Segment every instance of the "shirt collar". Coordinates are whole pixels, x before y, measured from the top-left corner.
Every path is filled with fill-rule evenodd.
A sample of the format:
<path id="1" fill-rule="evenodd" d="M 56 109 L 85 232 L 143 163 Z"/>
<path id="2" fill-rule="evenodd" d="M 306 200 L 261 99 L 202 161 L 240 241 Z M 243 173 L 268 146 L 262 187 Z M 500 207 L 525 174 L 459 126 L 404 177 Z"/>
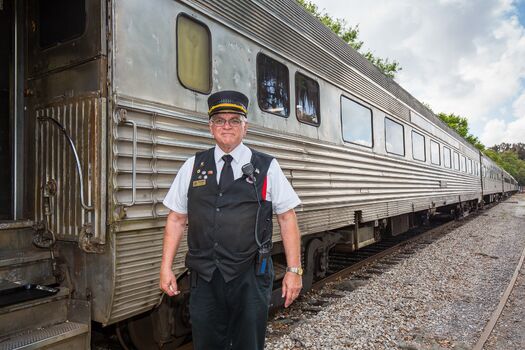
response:
<path id="1" fill-rule="evenodd" d="M 229 153 L 233 158 L 233 161 L 237 164 L 239 163 L 241 156 L 241 155 L 247 148 L 247 146 L 246 146 L 241 142 L 236 148 Z M 222 156 L 226 154 L 217 144 L 215 147 L 214 154 L 215 162 L 217 163 L 222 160 Z"/>

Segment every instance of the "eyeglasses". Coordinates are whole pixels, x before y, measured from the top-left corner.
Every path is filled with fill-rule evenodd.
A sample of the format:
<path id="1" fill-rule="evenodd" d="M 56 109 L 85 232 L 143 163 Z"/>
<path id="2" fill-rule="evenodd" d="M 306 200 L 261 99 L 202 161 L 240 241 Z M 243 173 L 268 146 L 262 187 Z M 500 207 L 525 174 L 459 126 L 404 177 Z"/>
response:
<path id="1" fill-rule="evenodd" d="M 244 120 L 241 118 L 232 118 L 228 120 L 218 117 L 214 117 L 210 120 L 213 125 L 218 127 L 222 127 L 227 123 L 228 123 L 230 127 L 239 127 L 242 123 Z"/>

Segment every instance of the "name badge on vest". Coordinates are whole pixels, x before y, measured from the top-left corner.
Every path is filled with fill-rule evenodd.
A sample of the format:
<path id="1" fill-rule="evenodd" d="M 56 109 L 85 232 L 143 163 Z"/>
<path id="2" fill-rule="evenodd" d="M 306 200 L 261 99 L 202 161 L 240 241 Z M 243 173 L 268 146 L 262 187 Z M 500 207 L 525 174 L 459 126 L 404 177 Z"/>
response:
<path id="1" fill-rule="evenodd" d="M 204 179 L 200 180 L 197 180 L 193 181 L 192 186 L 193 187 L 198 187 L 206 185 L 206 180 Z"/>

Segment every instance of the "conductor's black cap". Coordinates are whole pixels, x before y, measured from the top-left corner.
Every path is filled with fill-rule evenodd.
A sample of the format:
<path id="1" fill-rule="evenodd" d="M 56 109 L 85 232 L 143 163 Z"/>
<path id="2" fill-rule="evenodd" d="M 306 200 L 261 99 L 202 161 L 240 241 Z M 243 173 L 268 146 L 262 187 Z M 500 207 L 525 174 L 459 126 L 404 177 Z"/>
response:
<path id="1" fill-rule="evenodd" d="M 210 118 L 215 114 L 225 112 L 240 114 L 246 117 L 248 106 L 249 100 L 247 96 L 240 92 L 228 90 L 229 91 L 220 91 L 213 94 L 208 98 L 208 108 L 209 106 L 208 114 Z"/>

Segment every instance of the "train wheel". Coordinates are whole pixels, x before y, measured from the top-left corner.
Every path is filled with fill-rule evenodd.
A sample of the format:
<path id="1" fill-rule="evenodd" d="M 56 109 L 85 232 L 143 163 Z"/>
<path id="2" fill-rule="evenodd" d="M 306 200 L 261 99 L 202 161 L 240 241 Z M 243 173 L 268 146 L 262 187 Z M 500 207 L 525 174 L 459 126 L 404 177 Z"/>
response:
<path id="1" fill-rule="evenodd" d="M 323 258 L 324 248 L 323 242 L 319 239 L 312 239 L 307 245 L 305 251 L 305 273 L 303 277 L 303 292 L 310 290 L 316 277 L 322 273 L 323 266 L 325 272 L 326 268 L 322 262 Z"/>
<path id="2" fill-rule="evenodd" d="M 174 350 L 189 340 L 190 336 L 189 317 L 187 303 L 190 296 L 186 293 L 175 299 L 178 301 L 167 301 L 162 303 L 157 309 L 122 322 L 117 327 L 117 335 L 120 343 L 125 350 L 148 350 L 153 349 Z"/>

